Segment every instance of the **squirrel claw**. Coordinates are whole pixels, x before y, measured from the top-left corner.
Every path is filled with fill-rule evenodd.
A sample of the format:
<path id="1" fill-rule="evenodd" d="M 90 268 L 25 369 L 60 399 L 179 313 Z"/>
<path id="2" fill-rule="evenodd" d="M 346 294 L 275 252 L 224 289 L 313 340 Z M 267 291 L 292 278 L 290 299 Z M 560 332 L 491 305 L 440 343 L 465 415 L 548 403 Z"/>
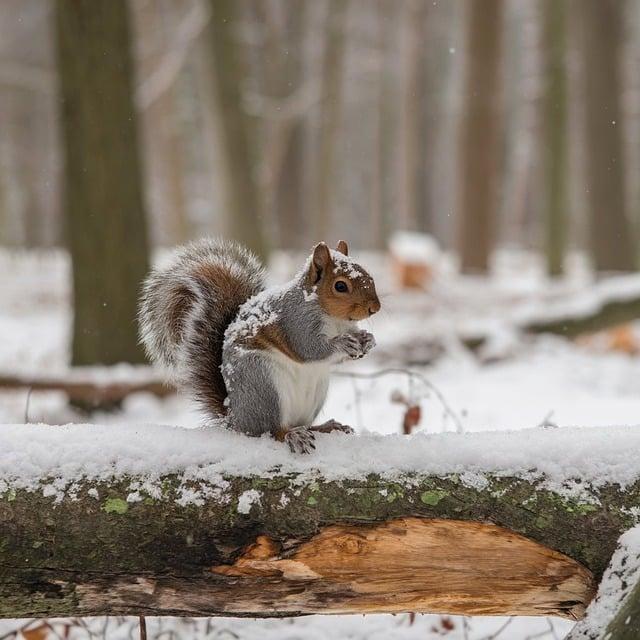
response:
<path id="1" fill-rule="evenodd" d="M 284 436 L 284 441 L 289 447 L 292 453 L 303 454 L 308 454 L 315 450 L 315 434 L 306 426 L 298 426 L 288 430 Z"/>

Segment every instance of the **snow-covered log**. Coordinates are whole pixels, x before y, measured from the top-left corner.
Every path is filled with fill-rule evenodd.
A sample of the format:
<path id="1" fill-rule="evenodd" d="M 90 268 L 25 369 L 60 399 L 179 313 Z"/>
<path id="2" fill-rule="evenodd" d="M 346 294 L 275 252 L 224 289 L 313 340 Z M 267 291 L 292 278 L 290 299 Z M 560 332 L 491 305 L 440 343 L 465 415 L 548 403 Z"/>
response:
<path id="1" fill-rule="evenodd" d="M 296 456 L 269 438 L 253 439 L 219 429 L 190 430 L 161 426 L 0 425 L 0 617 L 88 616 L 102 614 L 280 616 L 310 613 L 427 612 L 474 614 L 556 615 L 580 619 L 622 534 L 640 521 L 640 429 L 622 427 L 595 429 L 536 429 L 512 432 L 394 436 L 319 435 L 314 455 Z"/>
<path id="2" fill-rule="evenodd" d="M 621 536 L 616 550 L 601 582 L 596 599 L 589 606 L 585 619 L 574 628 L 566 640 L 637 640 L 640 636 L 640 527 L 635 527 Z"/>
<path id="3" fill-rule="evenodd" d="M 584 334 L 591 333 L 636 320 L 640 318 L 640 277 L 636 274 L 609 278 L 597 283 L 593 287 L 577 296 L 548 304 L 542 312 L 533 313 L 520 319 L 517 324 L 522 331 L 530 333 L 552 333 L 571 338 Z"/>
<path id="4" fill-rule="evenodd" d="M 117 367 L 105 368 L 77 367 L 61 374 L 44 376 L 36 375 L 0 375 L 0 391 L 15 390 L 30 390 L 35 392 L 58 391 L 66 394 L 70 402 L 77 406 L 92 410 L 117 406 L 130 395 L 137 393 L 150 393 L 158 397 L 165 397 L 175 393 L 175 389 L 159 380 L 149 367 Z"/>

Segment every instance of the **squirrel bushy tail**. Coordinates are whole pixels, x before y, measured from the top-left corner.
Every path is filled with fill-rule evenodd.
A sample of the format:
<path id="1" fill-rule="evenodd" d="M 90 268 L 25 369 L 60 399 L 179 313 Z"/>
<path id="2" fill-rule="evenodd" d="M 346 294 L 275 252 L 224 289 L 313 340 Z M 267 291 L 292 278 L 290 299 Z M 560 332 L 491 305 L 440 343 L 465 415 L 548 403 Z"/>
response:
<path id="1" fill-rule="evenodd" d="M 256 257 L 240 245 L 224 240 L 204 239 L 179 248 L 166 265 L 152 271 L 144 283 L 139 314 L 140 336 L 148 354 L 153 361 L 164 366 L 176 382 L 187 389 L 210 415 L 223 415 L 227 412 L 224 403 L 227 392 L 220 369 L 225 330 L 236 316 L 239 308 L 246 300 L 264 289 L 264 269 Z"/>

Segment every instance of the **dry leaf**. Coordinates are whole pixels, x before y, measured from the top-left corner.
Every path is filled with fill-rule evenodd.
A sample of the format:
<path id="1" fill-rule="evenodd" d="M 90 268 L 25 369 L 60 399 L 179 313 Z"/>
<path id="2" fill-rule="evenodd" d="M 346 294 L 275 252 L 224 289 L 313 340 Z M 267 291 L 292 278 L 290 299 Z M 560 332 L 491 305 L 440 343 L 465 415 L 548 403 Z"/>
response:
<path id="1" fill-rule="evenodd" d="M 23 631 L 22 630 L 21 634 L 25 640 L 46 640 L 49 634 L 49 627 L 46 623 Z"/>

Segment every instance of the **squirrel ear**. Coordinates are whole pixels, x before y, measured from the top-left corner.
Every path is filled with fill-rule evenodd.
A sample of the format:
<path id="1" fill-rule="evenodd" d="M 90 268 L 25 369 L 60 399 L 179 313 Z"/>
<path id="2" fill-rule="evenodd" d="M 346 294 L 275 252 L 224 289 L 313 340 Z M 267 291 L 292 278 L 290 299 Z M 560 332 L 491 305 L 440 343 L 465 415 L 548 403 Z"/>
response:
<path id="1" fill-rule="evenodd" d="M 323 241 L 315 246 L 312 257 L 310 271 L 311 279 L 314 284 L 318 282 L 331 260 L 330 252 L 327 246 Z"/>
<path id="2" fill-rule="evenodd" d="M 337 245 L 336 250 L 346 256 L 348 256 L 348 246 L 345 240 L 340 240 Z"/>

